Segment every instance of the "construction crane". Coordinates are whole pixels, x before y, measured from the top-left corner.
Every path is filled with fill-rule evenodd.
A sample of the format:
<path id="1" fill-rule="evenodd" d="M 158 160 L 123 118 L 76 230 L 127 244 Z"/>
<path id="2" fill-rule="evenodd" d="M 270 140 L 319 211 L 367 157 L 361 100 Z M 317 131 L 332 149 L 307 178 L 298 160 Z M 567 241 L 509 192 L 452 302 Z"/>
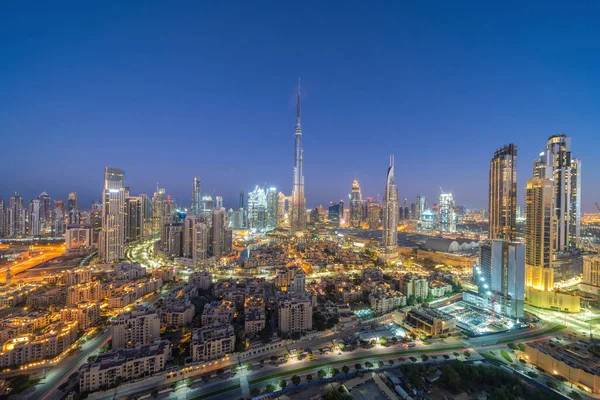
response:
<path id="1" fill-rule="evenodd" d="M 600 211 L 600 204 L 597 202 L 595 202 L 595 205 L 598 211 Z"/>

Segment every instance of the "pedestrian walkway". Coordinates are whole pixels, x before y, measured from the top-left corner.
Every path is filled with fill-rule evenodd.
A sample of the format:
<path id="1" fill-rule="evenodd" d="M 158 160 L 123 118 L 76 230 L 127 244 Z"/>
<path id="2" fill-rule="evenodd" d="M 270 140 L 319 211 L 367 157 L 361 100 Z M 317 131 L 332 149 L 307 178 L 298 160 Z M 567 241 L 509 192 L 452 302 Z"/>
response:
<path id="1" fill-rule="evenodd" d="M 242 391 L 242 395 L 245 397 L 249 396 L 250 392 L 249 387 L 247 376 L 244 374 L 239 377 L 240 387 Z"/>

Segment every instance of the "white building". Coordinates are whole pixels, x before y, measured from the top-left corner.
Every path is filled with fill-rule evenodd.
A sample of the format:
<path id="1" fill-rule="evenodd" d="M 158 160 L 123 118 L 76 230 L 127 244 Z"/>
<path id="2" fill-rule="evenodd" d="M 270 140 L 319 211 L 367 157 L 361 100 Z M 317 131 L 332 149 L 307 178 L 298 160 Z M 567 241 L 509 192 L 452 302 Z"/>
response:
<path id="1" fill-rule="evenodd" d="M 283 333 L 299 333 L 312 330 L 312 314 L 313 306 L 310 299 L 302 297 L 294 297 L 286 296 L 278 301 L 278 328 Z"/>

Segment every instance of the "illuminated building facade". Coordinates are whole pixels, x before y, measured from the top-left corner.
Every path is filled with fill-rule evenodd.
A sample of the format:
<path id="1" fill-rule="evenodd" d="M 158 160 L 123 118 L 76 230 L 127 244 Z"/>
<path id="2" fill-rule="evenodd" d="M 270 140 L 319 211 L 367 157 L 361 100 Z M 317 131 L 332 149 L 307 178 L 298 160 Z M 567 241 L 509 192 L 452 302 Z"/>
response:
<path id="1" fill-rule="evenodd" d="M 125 246 L 125 198 L 124 171 L 118 168 L 106 167 L 104 173 L 104 183 L 102 213 L 102 233 L 100 239 L 99 253 L 105 262 L 111 262 L 123 258 Z"/>
<path id="2" fill-rule="evenodd" d="M 508 241 L 512 241 L 516 239 L 516 220 L 517 198 L 517 176 L 516 172 L 517 158 L 517 146 L 513 144 L 509 144 L 495 152 L 494 156 L 490 163 L 489 178 L 489 239 L 504 239 Z"/>
<path id="3" fill-rule="evenodd" d="M 363 207 L 362 196 L 360 186 L 357 180 L 354 180 L 350 197 L 350 226 L 354 228 L 360 228 L 363 218 Z"/>
<path id="4" fill-rule="evenodd" d="M 268 219 L 267 202 L 267 197 L 265 191 L 257 185 L 253 191 L 248 193 L 248 228 L 252 230 L 261 231 L 265 231 L 267 228 Z"/>
<path id="5" fill-rule="evenodd" d="M 534 162 L 534 177 L 551 180 L 554 185 L 554 251 L 570 251 L 575 249 L 580 235 L 581 169 L 581 161 L 571 155 L 571 139 L 564 134 L 550 136 L 546 146 L 546 151 L 540 154 L 540 158 Z"/>
<path id="6" fill-rule="evenodd" d="M 191 210 L 192 214 L 197 215 L 201 214 L 200 213 L 200 206 L 202 198 L 201 191 L 201 183 L 200 176 L 196 176 L 193 180 L 193 191 L 191 203 Z"/>
<path id="7" fill-rule="evenodd" d="M 300 87 L 300 82 L 298 82 L 297 113 L 294 146 L 294 160 L 293 177 L 292 202 L 290 224 L 292 233 L 304 232 L 306 228 L 306 201 L 304 187 L 305 189 L 303 170 L 303 154 L 302 139 L 301 116 Z"/>
<path id="8" fill-rule="evenodd" d="M 394 158 L 393 154 L 390 158 L 390 166 L 388 169 L 384 196 L 383 209 L 383 225 L 382 248 L 383 257 L 387 259 L 397 257 L 397 229 L 399 217 L 399 213 L 398 192 L 395 180 L 394 167 Z"/>
<path id="9" fill-rule="evenodd" d="M 453 193 L 443 193 L 443 191 L 440 195 L 438 207 L 438 229 L 444 232 L 456 232 L 455 214 L 454 207 L 455 206 L 453 197 Z"/>
<path id="10" fill-rule="evenodd" d="M 279 193 L 276 188 L 272 187 L 266 190 L 267 214 L 267 229 L 269 230 L 276 229 L 278 221 L 279 205 Z"/>

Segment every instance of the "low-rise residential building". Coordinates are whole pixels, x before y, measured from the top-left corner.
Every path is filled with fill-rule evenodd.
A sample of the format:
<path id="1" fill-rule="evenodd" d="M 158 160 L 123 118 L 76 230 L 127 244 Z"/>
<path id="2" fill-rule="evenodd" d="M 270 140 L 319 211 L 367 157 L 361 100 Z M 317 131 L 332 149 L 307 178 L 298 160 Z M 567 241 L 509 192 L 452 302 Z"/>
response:
<path id="1" fill-rule="evenodd" d="M 410 274 L 405 274 L 400 281 L 400 289 L 404 294 L 407 298 L 413 296 L 416 298 L 426 299 L 429 294 L 429 284 L 428 280 L 424 277 L 420 277 Z"/>
<path id="2" fill-rule="evenodd" d="M 114 265 L 114 274 L 117 279 L 128 280 L 133 280 L 141 278 L 146 275 L 146 268 L 137 263 L 119 263 Z"/>
<path id="3" fill-rule="evenodd" d="M 152 276 L 158 277 L 162 279 L 163 282 L 165 282 L 173 280 L 175 276 L 175 271 L 173 267 L 167 266 L 161 266 L 163 267 L 156 268 L 152 270 Z"/>
<path id="4" fill-rule="evenodd" d="M 26 305 L 33 308 L 47 308 L 51 306 L 63 306 L 66 304 L 67 294 L 67 287 L 63 286 L 58 287 L 53 287 L 42 291 L 38 291 L 28 296 L 26 301 Z"/>
<path id="5" fill-rule="evenodd" d="M 233 326 L 229 324 L 222 324 L 193 329 L 191 344 L 191 350 L 193 362 L 204 362 L 225 357 L 234 351 L 235 341 L 235 336 Z"/>
<path id="6" fill-rule="evenodd" d="M 24 312 L 19 312 L 1 320 L 0 323 L 0 343 L 3 343 L 10 339 L 12 339 L 25 334 L 31 334 L 38 330 L 43 328 L 52 322 L 52 317 L 50 313 L 44 312 L 32 312 L 22 311 Z"/>
<path id="7" fill-rule="evenodd" d="M 407 299 L 401 292 L 392 290 L 388 290 L 386 291 L 374 289 L 369 295 L 369 302 L 372 310 L 377 314 L 384 314 L 392 311 L 395 309 L 406 306 Z"/>
<path id="8" fill-rule="evenodd" d="M 98 302 L 81 302 L 65 308 L 60 311 L 60 318 L 63 323 L 77 321 L 79 325 L 79 329 L 85 330 L 97 324 L 100 318 L 100 307 Z"/>
<path id="9" fill-rule="evenodd" d="M 6 367 L 14 365 L 25 365 L 28 363 L 54 357 L 67 350 L 72 343 L 77 339 L 78 327 L 78 322 L 64 323 L 57 322 L 43 328 L 39 333 L 25 335 L 13 338 L 5 342 L 0 353 L 0 367 Z"/>
<path id="10" fill-rule="evenodd" d="M 134 348 L 138 346 L 152 343 L 160 338 L 160 330 L 161 324 L 160 317 L 156 311 L 157 310 L 147 309 L 143 307 L 137 307 L 130 312 L 126 312 L 119 314 L 111 326 L 112 332 L 112 349 L 130 348 Z"/>
<path id="11" fill-rule="evenodd" d="M 93 281 L 91 282 L 83 283 L 67 287 L 67 305 L 75 305 L 81 302 L 100 302 L 103 298 L 103 293 L 102 286 L 101 282 L 97 281 Z"/>
<path id="12" fill-rule="evenodd" d="M 259 332 L 265 328 L 266 324 L 266 316 L 264 299 L 256 297 L 250 297 L 246 299 L 244 307 L 244 321 L 245 325 L 244 328 L 247 335 L 255 334 Z"/>
<path id="13" fill-rule="evenodd" d="M 194 272 L 189 276 L 188 281 L 189 283 L 197 286 L 201 290 L 205 291 L 209 290 L 212 284 L 212 279 L 211 274 L 207 271 L 197 271 L 199 272 Z"/>
<path id="14" fill-rule="evenodd" d="M 42 288 L 38 285 L 16 285 L 6 285 L 0 288 L 0 307 L 12 307 L 17 306 L 25 302 L 29 295 L 31 295 Z"/>
<path id="15" fill-rule="evenodd" d="M 453 289 L 452 288 L 452 287 L 449 283 L 440 281 L 434 281 L 429 283 L 429 294 L 434 297 L 437 298 L 452 294 Z"/>
<path id="16" fill-rule="evenodd" d="M 108 306 L 111 308 L 123 308 L 132 303 L 139 298 L 149 293 L 156 291 L 162 287 L 162 279 L 158 277 L 151 277 L 126 284 L 113 291 L 108 299 Z"/>
<path id="17" fill-rule="evenodd" d="M 85 364 L 80 371 L 80 392 L 90 392 L 115 387 L 123 382 L 148 375 L 152 375 L 165 369 L 166 363 L 170 356 L 170 342 L 166 340 L 162 340 L 151 344 L 144 345 L 129 349 L 122 349 L 110 351 L 99 355 L 97 359 L 92 363 Z"/>
<path id="18" fill-rule="evenodd" d="M 214 324 L 230 324 L 233 320 L 235 312 L 235 307 L 232 302 L 228 301 L 214 301 L 205 305 L 201 318 L 201 322 L 202 326 L 206 326 Z"/>

